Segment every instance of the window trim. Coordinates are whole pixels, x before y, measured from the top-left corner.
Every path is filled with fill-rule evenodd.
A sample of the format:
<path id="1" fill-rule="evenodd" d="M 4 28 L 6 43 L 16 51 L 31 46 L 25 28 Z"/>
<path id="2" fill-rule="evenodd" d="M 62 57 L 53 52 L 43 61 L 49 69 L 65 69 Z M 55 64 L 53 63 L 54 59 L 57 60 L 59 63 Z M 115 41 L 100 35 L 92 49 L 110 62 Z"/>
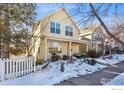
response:
<path id="1" fill-rule="evenodd" d="M 49 53 L 51 53 L 56 52 L 57 54 L 57 52 L 62 53 L 62 43 L 58 41 L 50 41 L 48 44 L 48 49 Z M 58 44 L 57 48 L 56 46 L 55 48 L 54 44 Z M 60 45 L 60 50 L 58 50 L 58 49 Z M 50 47 L 52 50 L 53 51 L 50 51 Z M 56 50 L 56 51 L 55 52 L 55 50 Z"/>
<path id="2" fill-rule="evenodd" d="M 72 26 L 68 25 L 66 25 L 64 26 L 65 36 L 73 37 L 74 36 L 73 31 L 74 31 Z M 66 35 L 66 26 L 68 26 L 72 28 L 72 35 Z"/>
<path id="3" fill-rule="evenodd" d="M 49 26 L 49 30 L 51 31 L 48 31 L 52 34 L 60 35 L 61 33 L 61 26 L 60 22 L 54 21 L 50 21 Z M 51 30 L 51 22 L 54 22 L 55 24 L 55 33 L 52 33 Z M 59 24 L 60 26 L 60 33 L 56 33 L 57 31 L 56 32 L 57 27 L 56 24 Z"/>

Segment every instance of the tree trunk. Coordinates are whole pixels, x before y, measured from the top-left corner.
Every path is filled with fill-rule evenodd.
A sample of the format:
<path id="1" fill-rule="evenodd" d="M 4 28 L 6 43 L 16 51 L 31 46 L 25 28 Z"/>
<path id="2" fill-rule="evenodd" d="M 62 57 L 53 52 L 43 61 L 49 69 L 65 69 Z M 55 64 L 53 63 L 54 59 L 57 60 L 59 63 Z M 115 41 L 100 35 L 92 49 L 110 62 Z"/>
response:
<path id="1" fill-rule="evenodd" d="M 105 54 L 105 48 L 104 39 L 101 40 L 102 46 L 102 56 L 106 55 Z"/>
<path id="2" fill-rule="evenodd" d="M 100 23 L 108 35 L 109 35 L 116 41 L 122 45 L 124 45 L 124 42 L 122 41 L 110 32 L 105 24 L 97 13 L 92 3 L 89 3 L 90 8 L 91 8 L 93 13 Z"/>
<path id="3" fill-rule="evenodd" d="M 7 42 L 3 44 L 3 58 L 9 58 L 9 42 L 8 44 Z"/>
<path id="4" fill-rule="evenodd" d="M 8 4 L 4 4 L 5 11 L 4 9 L 5 13 L 5 26 L 4 24 L 5 28 L 5 36 L 3 42 L 3 58 L 9 58 L 9 49 L 10 41 L 10 37 L 11 33 L 9 28 L 10 24 L 9 25 L 9 20 L 8 7 L 9 9 Z"/>
<path id="5" fill-rule="evenodd" d="M 26 49 L 27 51 L 27 56 L 30 56 L 31 54 L 29 46 L 28 45 Z"/>

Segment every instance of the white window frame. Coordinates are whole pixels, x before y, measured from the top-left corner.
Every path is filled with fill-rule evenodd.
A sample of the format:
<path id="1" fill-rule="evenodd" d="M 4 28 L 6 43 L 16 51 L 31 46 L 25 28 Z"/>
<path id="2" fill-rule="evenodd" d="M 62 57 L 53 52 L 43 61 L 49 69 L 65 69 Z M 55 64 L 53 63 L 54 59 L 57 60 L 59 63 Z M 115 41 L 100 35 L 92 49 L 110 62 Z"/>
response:
<path id="1" fill-rule="evenodd" d="M 55 21 L 50 21 L 49 25 L 50 23 L 49 29 L 50 31 L 48 31 L 52 34 L 60 35 L 61 33 L 61 24 L 60 23 Z M 51 23 L 52 22 L 56 23 L 55 24 L 55 33 L 51 33 Z M 56 33 L 56 28 L 57 28 L 56 24 L 60 24 L 60 33 L 58 33 L 60 34 Z"/>
<path id="2" fill-rule="evenodd" d="M 74 34 L 73 34 L 73 27 L 69 25 L 66 25 L 64 26 L 65 36 L 70 36 L 73 37 Z M 71 35 L 66 35 L 66 26 L 69 26 L 69 28 L 71 27 L 72 28 L 72 36 Z M 71 31 L 68 31 L 71 32 Z M 70 30 L 70 29 L 69 30 Z"/>

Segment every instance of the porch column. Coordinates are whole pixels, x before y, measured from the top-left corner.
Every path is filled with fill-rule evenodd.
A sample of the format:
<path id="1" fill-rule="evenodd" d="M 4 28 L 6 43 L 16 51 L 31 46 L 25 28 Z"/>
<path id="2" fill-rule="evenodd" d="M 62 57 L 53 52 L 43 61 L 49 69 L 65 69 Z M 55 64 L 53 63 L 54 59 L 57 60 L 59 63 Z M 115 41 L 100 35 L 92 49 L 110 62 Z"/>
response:
<path id="1" fill-rule="evenodd" d="M 90 43 L 90 50 L 93 50 L 92 43 Z"/>
<path id="2" fill-rule="evenodd" d="M 73 42 L 69 41 L 69 57 L 71 57 L 72 48 L 70 47 L 72 46 L 71 43 Z"/>
<path id="3" fill-rule="evenodd" d="M 86 53 L 89 49 L 88 45 L 89 46 L 90 45 L 86 44 Z"/>
<path id="4" fill-rule="evenodd" d="M 95 47 L 96 51 L 98 51 L 98 44 L 96 42 Z"/>
<path id="5" fill-rule="evenodd" d="M 47 55 L 48 57 L 47 53 L 48 51 L 47 50 L 48 48 L 47 45 L 48 47 L 47 42 L 47 38 L 45 38 L 44 40 L 44 44 L 45 48 L 44 46 L 45 51 L 44 52 L 45 56 L 44 61 L 47 61 Z"/>

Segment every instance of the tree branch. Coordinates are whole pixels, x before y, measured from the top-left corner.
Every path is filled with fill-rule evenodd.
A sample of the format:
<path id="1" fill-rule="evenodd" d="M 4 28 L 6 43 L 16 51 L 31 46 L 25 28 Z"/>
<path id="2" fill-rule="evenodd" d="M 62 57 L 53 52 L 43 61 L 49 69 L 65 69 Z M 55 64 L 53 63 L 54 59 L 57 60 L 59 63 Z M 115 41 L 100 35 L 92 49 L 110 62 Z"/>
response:
<path id="1" fill-rule="evenodd" d="M 115 40 L 119 43 L 123 45 L 124 45 L 124 42 L 122 41 L 110 32 L 105 24 L 97 13 L 92 3 L 89 3 L 90 8 L 91 8 L 94 15 L 98 20 L 108 35 L 109 35 Z"/>

